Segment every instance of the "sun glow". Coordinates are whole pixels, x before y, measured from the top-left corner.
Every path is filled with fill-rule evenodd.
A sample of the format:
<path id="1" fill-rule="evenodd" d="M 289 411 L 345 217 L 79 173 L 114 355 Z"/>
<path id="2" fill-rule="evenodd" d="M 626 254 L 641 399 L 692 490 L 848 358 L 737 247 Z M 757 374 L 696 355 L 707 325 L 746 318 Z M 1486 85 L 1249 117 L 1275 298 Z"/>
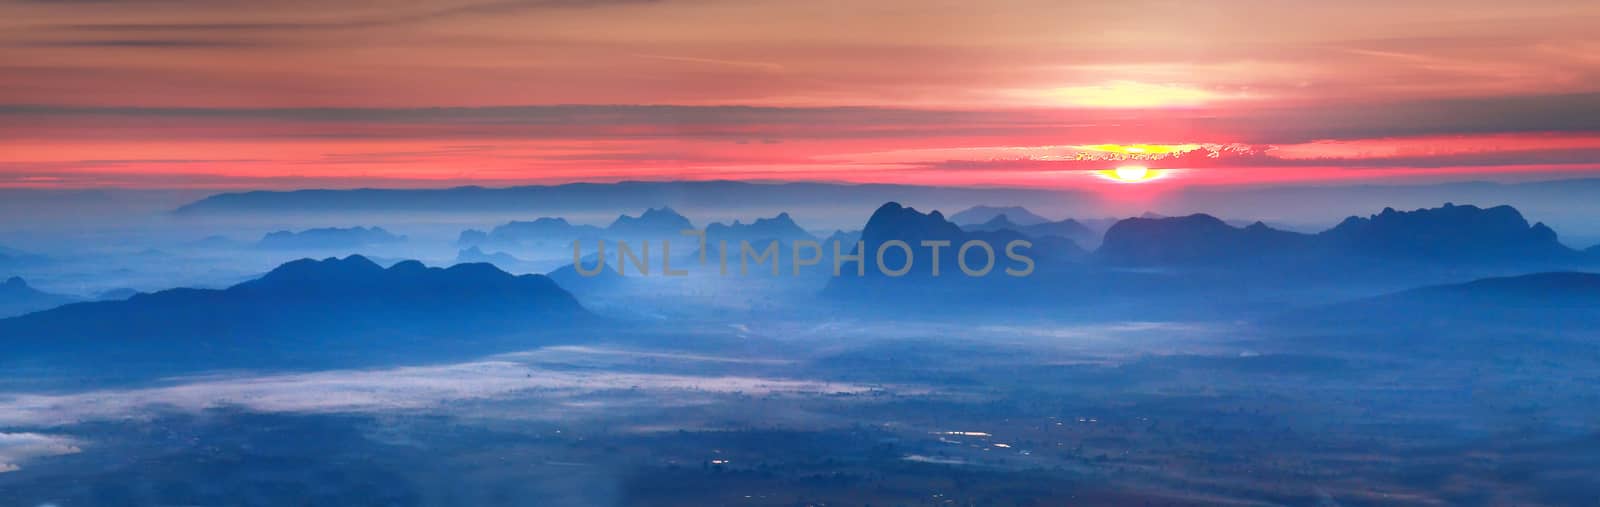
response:
<path id="1" fill-rule="evenodd" d="M 1200 106 L 1226 97 L 1214 92 L 1194 87 L 1172 84 L 1155 84 L 1132 81 L 1112 81 L 1102 84 L 1061 87 L 1037 92 L 1045 99 L 1064 106 L 1100 108 L 1138 108 L 1191 107 Z"/>
<path id="2" fill-rule="evenodd" d="M 1129 165 L 1127 166 L 1120 166 L 1111 170 L 1098 171 L 1102 177 L 1115 181 L 1126 183 L 1139 183 L 1149 181 L 1160 176 L 1160 171 L 1150 169 L 1144 166 Z"/>

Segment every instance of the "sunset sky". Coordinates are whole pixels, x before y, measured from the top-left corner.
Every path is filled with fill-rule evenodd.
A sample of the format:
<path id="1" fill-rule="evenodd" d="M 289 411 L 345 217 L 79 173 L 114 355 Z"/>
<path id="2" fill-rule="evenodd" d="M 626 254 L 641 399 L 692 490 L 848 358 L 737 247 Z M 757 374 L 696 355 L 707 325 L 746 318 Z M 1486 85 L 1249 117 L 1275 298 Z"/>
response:
<path id="1" fill-rule="evenodd" d="M 1078 1 L 460 0 L 258 0 L 0 1 L 0 187 L 258 188 L 483 185 L 636 179 L 806 180 L 1080 188 L 1129 187 L 1106 174 L 1119 166 L 1150 167 L 1149 186 L 1544 179 L 1600 174 L 1600 1 Z"/>

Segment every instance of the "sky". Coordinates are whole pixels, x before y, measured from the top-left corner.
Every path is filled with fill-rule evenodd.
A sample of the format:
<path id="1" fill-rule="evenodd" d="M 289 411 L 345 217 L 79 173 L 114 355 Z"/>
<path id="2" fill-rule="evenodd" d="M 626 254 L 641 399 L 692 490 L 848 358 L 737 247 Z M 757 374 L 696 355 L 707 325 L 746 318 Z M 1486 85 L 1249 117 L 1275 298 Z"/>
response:
<path id="1" fill-rule="evenodd" d="M 996 1 L 550 0 L 0 0 L 0 188 L 271 188 L 422 187 L 667 179 L 795 180 L 1104 189 L 1110 193 L 1199 186 L 1546 179 L 1600 176 L 1600 29 L 1600 2 L 1445 0 Z"/>

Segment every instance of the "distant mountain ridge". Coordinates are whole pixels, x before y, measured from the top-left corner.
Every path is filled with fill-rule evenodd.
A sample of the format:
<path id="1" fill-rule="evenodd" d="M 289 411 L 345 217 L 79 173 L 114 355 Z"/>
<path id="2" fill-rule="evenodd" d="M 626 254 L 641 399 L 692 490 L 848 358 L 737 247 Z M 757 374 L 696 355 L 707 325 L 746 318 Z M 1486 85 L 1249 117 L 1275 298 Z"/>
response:
<path id="1" fill-rule="evenodd" d="M 1093 197 L 1083 192 L 1034 189 L 990 189 L 881 184 L 787 183 L 759 183 L 721 180 L 717 181 L 628 181 L 613 183 L 579 183 L 488 188 L 474 186 L 432 189 L 382 189 L 263 191 L 216 194 L 175 209 L 178 215 L 292 212 L 409 211 L 463 212 L 468 211 L 506 211 L 544 213 L 612 210 L 620 203 L 727 209 L 750 209 L 758 207 L 797 208 L 823 201 L 837 207 L 872 209 L 886 201 L 897 199 L 947 203 L 1014 202 L 1026 205 L 1058 203 L 1066 200 L 1086 200 Z"/>
<path id="2" fill-rule="evenodd" d="M 75 302 L 77 298 L 40 291 L 32 287 L 20 277 L 11 277 L 0 283 L 0 318 L 24 314 Z"/>
<path id="3" fill-rule="evenodd" d="M 278 231 L 267 234 L 257 243 L 258 247 L 268 249 L 320 249 L 353 248 L 379 244 L 399 243 L 405 241 L 405 237 L 392 234 L 380 227 L 361 227 L 339 228 L 335 227 L 306 229 L 301 231 Z"/>
<path id="4" fill-rule="evenodd" d="M 983 224 L 1004 216 L 1008 222 L 1020 226 L 1030 226 L 1050 222 L 1047 218 L 1040 216 L 1021 206 L 993 206 L 982 205 L 969 208 L 949 216 L 949 221 L 961 226 Z"/>
<path id="5" fill-rule="evenodd" d="M 575 225 L 560 217 L 541 217 L 531 221 L 512 221 L 494 228 L 488 232 L 473 230 L 463 231 L 457 241 L 459 246 L 471 246 L 488 243 L 509 244 L 537 241 L 546 241 L 555 238 L 564 238 L 568 240 L 598 237 L 604 233 L 603 228 L 587 225 Z"/>
<path id="6" fill-rule="evenodd" d="M 845 293 L 856 287 L 889 286 L 907 279 L 916 280 L 910 286 L 924 286 L 927 281 L 944 280 L 946 285 L 958 285 L 966 281 L 959 262 L 959 248 L 968 241 L 981 241 L 993 250 L 993 268 L 983 277 L 1006 278 L 1006 268 L 1022 269 L 1023 264 L 1008 257 L 1006 247 L 1014 241 L 1033 242 L 1014 230 L 968 231 L 949 221 L 937 210 L 924 213 L 892 201 L 878 208 L 868 220 L 860 235 L 859 248 L 843 244 L 841 250 L 861 257 L 862 269 L 853 262 L 843 268 L 840 276 L 830 280 L 827 290 L 836 295 Z M 1035 245 L 1017 251 L 1036 262 L 1061 255 L 1049 247 L 1061 248 L 1061 245 Z M 904 242 L 910 249 L 909 270 L 899 277 L 888 276 L 880 268 L 877 252 L 881 249 L 884 253 L 881 267 L 891 270 L 906 269 L 908 258 L 904 249 L 884 246 L 891 241 Z M 969 260 L 972 269 L 981 269 L 990 258 L 980 249 L 974 249 Z M 924 241 L 947 241 L 948 245 L 940 248 L 936 256 L 930 247 L 920 245 Z M 935 277 L 933 271 L 936 258 L 940 275 Z"/>
<path id="7" fill-rule="evenodd" d="M 429 268 L 416 261 L 403 261 L 386 269 L 359 255 L 341 259 L 301 260 L 283 264 L 262 277 L 222 289 L 174 289 L 133 296 L 125 300 L 78 303 L 0 321 L 0 333 L 10 354 L 0 362 L 96 355 L 146 359 L 145 367 L 160 367 L 206 356 L 206 364 L 235 366 L 301 364 L 337 350 L 359 355 L 388 347 L 425 346 L 438 340 L 463 343 L 476 337 L 509 332 L 531 331 L 585 321 L 589 313 L 567 292 L 542 275 L 514 276 L 487 264 L 461 264 L 448 268 Z"/>
<path id="8" fill-rule="evenodd" d="M 1273 229 L 1259 222 L 1244 228 L 1234 227 L 1213 216 L 1201 213 L 1183 217 L 1131 218 L 1117 222 L 1106 233 L 1100 247 L 1094 254 L 1096 259 L 1107 264 L 1137 266 L 1170 265 L 1225 264 L 1249 259 L 1278 258 L 1304 253 L 1311 245 L 1312 236 Z"/>
<path id="9" fill-rule="evenodd" d="M 606 228 L 606 234 L 613 237 L 624 238 L 655 239 L 669 240 L 679 238 L 684 230 L 694 229 L 693 223 L 687 218 L 669 207 L 649 208 L 638 216 L 621 215 Z"/>
<path id="10" fill-rule="evenodd" d="M 466 249 L 460 250 L 455 258 L 455 262 L 459 264 L 464 263 L 486 263 L 495 265 L 502 269 L 507 269 L 516 265 L 520 265 L 523 261 L 509 254 L 502 252 L 487 253 L 475 245 Z"/>
<path id="11" fill-rule="evenodd" d="M 1368 217 L 1349 217 L 1335 227 L 1317 234 L 1303 234 L 1274 229 L 1259 222 L 1240 229 L 1209 215 L 1197 214 L 1184 217 L 1136 218 L 1119 221 L 1108 230 L 1095 258 L 1111 264 L 1141 266 L 1249 263 L 1268 260 L 1312 262 L 1334 258 L 1419 262 L 1437 265 L 1466 264 L 1556 264 L 1581 261 L 1582 256 L 1559 242 L 1555 232 L 1542 224 L 1530 224 L 1511 206 L 1483 207 L 1447 204 L 1439 208 L 1399 211 L 1389 208 Z"/>
<path id="12" fill-rule="evenodd" d="M 560 217 L 541 217 L 532 221 L 513 221 L 496 227 L 487 233 L 477 230 L 463 231 L 456 242 L 460 246 L 496 245 L 500 246 L 533 245 L 568 247 L 572 241 L 615 240 L 637 241 L 646 240 L 679 240 L 685 238 L 680 232 L 694 228 L 692 221 L 669 207 L 647 209 L 638 216 L 621 215 L 605 228 L 588 225 L 575 225 Z"/>
<path id="13" fill-rule="evenodd" d="M 771 218 L 758 218 L 748 225 L 736 220 L 732 224 L 712 223 L 706 227 L 705 233 L 708 244 L 714 244 L 719 241 L 727 241 L 731 244 L 736 244 L 740 241 L 748 241 L 752 242 L 771 241 L 789 242 L 803 240 L 813 240 L 817 239 L 794 222 L 789 213 L 783 212 Z"/>
<path id="14" fill-rule="evenodd" d="M 1099 243 L 1100 236 L 1083 224 L 1073 219 L 1066 219 L 1059 221 L 1047 221 L 1036 223 L 1032 225 L 1024 225 L 1011 221 L 1009 215 L 1001 214 L 981 224 L 962 226 L 963 230 L 974 231 L 985 231 L 990 232 L 1004 230 L 1011 230 L 1033 238 L 1056 237 L 1068 239 L 1079 245 L 1094 245 Z"/>
<path id="15" fill-rule="evenodd" d="M 1600 274 L 1585 272 L 1542 272 L 1524 275 L 1486 278 L 1463 283 L 1430 286 L 1347 302 L 1321 306 L 1294 312 L 1276 319 L 1276 323 L 1290 325 L 1314 324 L 1347 327 L 1378 326 L 1446 326 L 1460 324 L 1510 326 L 1523 328 L 1546 329 L 1569 326 L 1593 327 L 1600 324 Z"/>
<path id="16" fill-rule="evenodd" d="M 1487 208 L 1447 203 L 1443 207 L 1402 212 L 1386 207 L 1382 212 L 1365 218 L 1349 217 L 1335 227 L 1318 235 L 1322 241 L 1339 250 L 1362 256 L 1423 259 L 1435 262 L 1493 261 L 1519 258 L 1546 259 L 1576 258 L 1576 252 L 1560 243 L 1555 232 L 1542 223 L 1530 224 L 1514 207 L 1504 205 Z"/>

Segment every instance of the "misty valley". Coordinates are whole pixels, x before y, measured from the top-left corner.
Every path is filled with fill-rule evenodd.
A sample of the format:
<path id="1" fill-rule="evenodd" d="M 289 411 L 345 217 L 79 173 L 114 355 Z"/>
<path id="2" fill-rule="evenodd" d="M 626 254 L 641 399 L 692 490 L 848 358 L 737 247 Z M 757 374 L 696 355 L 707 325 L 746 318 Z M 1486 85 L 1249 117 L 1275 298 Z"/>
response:
<path id="1" fill-rule="evenodd" d="M 606 212 L 575 206 L 565 213 L 534 203 L 487 210 L 437 192 L 423 209 L 396 210 L 343 194 L 344 209 L 316 211 L 328 195 L 263 191 L 166 202 L 92 228 L 42 221 L 0 229 L 0 423 L 0 505 L 874 505 L 1588 505 L 1600 490 L 1600 255 L 1498 201 L 1364 210 L 1314 228 L 1200 214 L 1111 217 L 1026 208 L 1001 192 L 840 187 L 850 205 L 808 218 L 803 207 L 683 199 L 720 182 L 654 184 L 668 190 Z M 960 277 L 987 253 L 992 274 Z M 750 245 L 751 252 L 727 251 L 725 275 L 717 245 Z M 573 188 L 536 187 L 551 203 Z"/>

